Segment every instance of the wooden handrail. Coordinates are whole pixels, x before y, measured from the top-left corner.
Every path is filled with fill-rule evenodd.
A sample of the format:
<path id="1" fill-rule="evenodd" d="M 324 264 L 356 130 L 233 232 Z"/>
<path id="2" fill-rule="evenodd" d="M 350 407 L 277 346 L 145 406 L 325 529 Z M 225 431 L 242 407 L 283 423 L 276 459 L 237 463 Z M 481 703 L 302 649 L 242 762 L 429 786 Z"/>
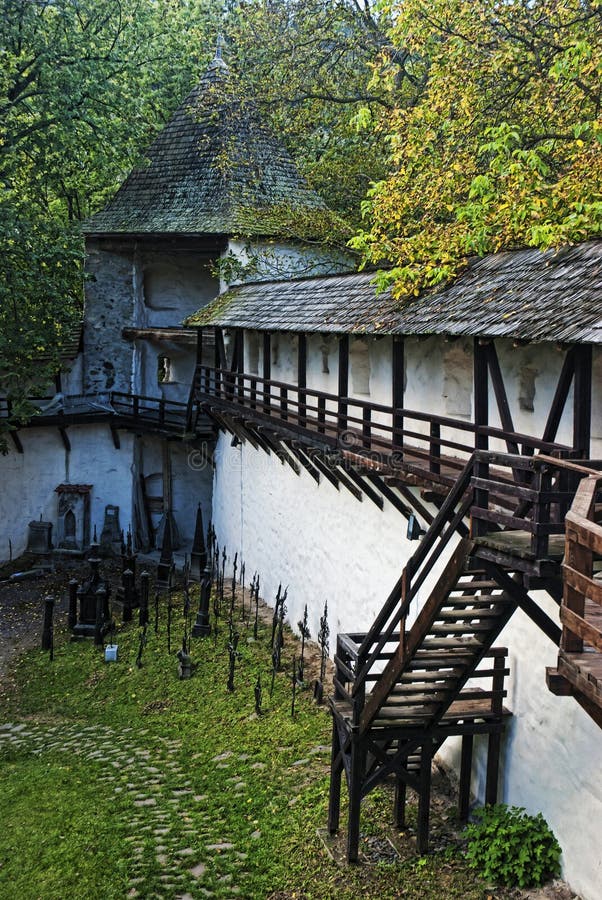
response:
<path id="1" fill-rule="evenodd" d="M 598 472 L 588 472 L 587 467 L 578 467 L 584 476 L 577 489 L 571 508 L 566 517 L 565 558 L 563 563 L 564 585 L 560 615 L 563 627 L 561 650 L 567 653 L 583 653 L 585 644 L 602 652 L 602 630 L 587 617 L 586 601 L 602 607 L 602 585 L 593 577 L 594 557 L 602 558 L 602 526 L 595 522 L 595 503 L 598 492 L 602 489 L 602 475 Z"/>

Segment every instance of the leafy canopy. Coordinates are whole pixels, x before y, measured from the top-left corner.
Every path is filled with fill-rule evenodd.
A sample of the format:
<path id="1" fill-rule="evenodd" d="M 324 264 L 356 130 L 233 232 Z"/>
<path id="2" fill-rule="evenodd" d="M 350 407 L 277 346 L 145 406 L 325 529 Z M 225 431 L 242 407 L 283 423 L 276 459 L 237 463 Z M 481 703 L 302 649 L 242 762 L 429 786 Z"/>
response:
<path id="1" fill-rule="evenodd" d="M 363 210 L 368 224 L 353 241 L 368 263 L 391 262 L 395 265 L 381 280 L 395 285 L 397 296 L 414 293 L 454 277 L 470 254 L 481 254 L 524 245 L 544 248 L 583 240 L 600 233 L 602 218 L 601 114 L 602 12 L 598 3 L 576 0 L 386 0 L 383 11 L 392 19 L 391 38 L 394 45 L 407 53 L 407 65 L 418 91 L 408 102 L 400 95 L 386 65 L 375 71 L 374 82 L 387 85 L 396 108 L 380 117 L 374 128 L 388 147 L 390 173 L 372 186 Z"/>

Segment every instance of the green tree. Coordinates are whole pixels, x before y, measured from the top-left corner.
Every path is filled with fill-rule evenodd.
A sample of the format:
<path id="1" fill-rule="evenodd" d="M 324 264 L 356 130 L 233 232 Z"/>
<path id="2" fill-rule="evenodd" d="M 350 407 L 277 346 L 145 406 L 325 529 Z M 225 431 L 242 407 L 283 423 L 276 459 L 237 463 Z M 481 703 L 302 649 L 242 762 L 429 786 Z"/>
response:
<path id="1" fill-rule="evenodd" d="M 353 224 L 359 224 L 360 203 L 372 181 L 385 175 L 386 157 L 378 134 L 370 129 L 358 128 L 358 122 L 378 117 L 380 110 L 391 111 L 392 101 L 388 88 L 376 79 L 371 83 L 373 67 L 384 57 L 391 59 L 398 75 L 402 63 L 387 34 L 389 20 L 374 0 L 251 0 L 232 6 L 224 22 L 228 63 L 234 69 L 244 95 L 255 99 L 262 116 L 285 143 L 310 184 L 332 208 Z"/>
<path id="2" fill-rule="evenodd" d="M 405 51 L 416 84 L 423 87 L 408 105 L 384 68 L 375 73 L 374 80 L 389 87 L 396 109 L 381 116 L 374 129 L 389 148 L 389 175 L 375 183 L 363 208 L 368 224 L 353 241 L 368 263 L 393 262 L 394 268 L 383 275 L 382 283 L 393 283 L 399 297 L 455 277 L 469 256 L 520 246 L 548 247 L 580 241 L 600 233 L 602 218 L 601 112 L 602 14 L 599 4 L 582 0 L 393 0 L 384 6 L 393 23 L 390 34 L 394 46 Z"/>
<path id="3" fill-rule="evenodd" d="M 195 82 L 211 56 L 222 8 L 216 0 L 42 0 L 0 0 L 0 391 L 13 400 L 19 417 L 29 410 L 23 399 L 29 391 L 43 391 L 61 356 L 62 344 L 82 310 L 82 243 L 75 224 L 110 197 L 191 84 Z"/>

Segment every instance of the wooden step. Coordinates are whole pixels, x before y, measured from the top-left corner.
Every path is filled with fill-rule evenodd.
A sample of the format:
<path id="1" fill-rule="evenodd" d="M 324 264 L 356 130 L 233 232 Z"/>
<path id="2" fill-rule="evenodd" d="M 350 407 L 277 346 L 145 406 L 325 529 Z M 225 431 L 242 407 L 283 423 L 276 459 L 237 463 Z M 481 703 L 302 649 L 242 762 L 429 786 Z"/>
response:
<path id="1" fill-rule="evenodd" d="M 459 651 L 459 652 L 472 650 L 479 651 L 483 649 L 483 644 L 475 638 L 468 638 L 460 642 L 457 638 L 434 638 L 426 637 L 423 641 L 419 649 L 430 650 L 440 650 Z M 469 655 L 472 659 L 472 654 Z"/>
<path id="2" fill-rule="evenodd" d="M 440 680 L 462 674 L 464 670 L 462 667 L 458 667 L 450 669 L 440 669 L 438 666 L 435 671 L 429 670 L 412 669 L 401 676 L 398 683 L 414 683 L 417 678 L 424 682 Z"/>
<path id="3" fill-rule="evenodd" d="M 496 581 L 490 580 L 473 580 L 469 579 L 465 581 L 461 579 L 454 590 L 471 590 L 494 589 L 499 587 Z M 463 576 L 464 579 L 467 576 Z"/>
<path id="4" fill-rule="evenodd" d="M 494 608 L 476 608 L 474 609 L 466 608 L 455 610 L 441 611 L 436 617 L 436 621 L 469 621 L 473 619 L 477 619 L 481 620 L 486 619 L 495 619 L 499 617 L 500 611 Z"/>
<path id="5" fill-rule="evenodd" d="M 463 624 L 459 622 L 452 624 L 443 624 L 439 625 L 435 624 L 431 627 L 430 634 L 435 635 L 464 635 L 480 633 L 488 633 L 492 630 L 490 622 L 478 622 L 470 621 Z"/>
<path id="6" fill-rule="evenodd" d="M 486 607 L 494 605 L 498 605 L 502 608 L 508 605 L 511 601 L 500 596 L 490 595 L 479 595 L 468 597 L 454 597 L 453 595 L 441 604 L 441 609 L 450 608 L 457 608 L 475 606 L 479 606 Z"/>

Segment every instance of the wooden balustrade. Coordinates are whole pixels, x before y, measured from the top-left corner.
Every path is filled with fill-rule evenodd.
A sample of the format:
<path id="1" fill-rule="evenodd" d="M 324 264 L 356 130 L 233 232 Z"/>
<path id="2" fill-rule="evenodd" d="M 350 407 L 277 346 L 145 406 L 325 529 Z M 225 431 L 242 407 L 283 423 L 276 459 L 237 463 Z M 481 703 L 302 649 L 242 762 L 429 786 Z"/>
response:
<path id="1" fill-rule="evenodd" d="M 566 517 L 565 558 L 563 565 L 564 589 L 561 613 L 563 628 L 561 650 L 567 653 L 581 653 L 588 647 L 602 652 L 602 583 L 594 574 L 594 564 L 602 559 L 602 527 L 597 521 L 600 512 L 596 509 L 596 499 L 602 488 L 602 476 L 592 476 L 583 479 L 576 492 L 574 501 Z"/>
<path id="2" fill-rule="evenodd" d="M 364 456 L 375 455 L 402 462 L 405 470 L 419 474 L 429 472 L 434 480 L 449 484 L 453 483 L 476 447 L 487 447 L 492 440 L 519 448 L 522 456 L 532 456 L 536 453 L 571 453 L 569 446 L 548 442 L 526 435 L 415 410 L 394 408 L 387 405 L 326 392 L 241 372 L 235 374 L 227 370 L 202 365 L 197 372 L 198 400 L 207 403 L 214 401 L 248 409 L 257 417 L 285 423 L 288 430 L 319 435 L 322 443 Z M 234 377 L 237 387 L 234 392 Z"/>

